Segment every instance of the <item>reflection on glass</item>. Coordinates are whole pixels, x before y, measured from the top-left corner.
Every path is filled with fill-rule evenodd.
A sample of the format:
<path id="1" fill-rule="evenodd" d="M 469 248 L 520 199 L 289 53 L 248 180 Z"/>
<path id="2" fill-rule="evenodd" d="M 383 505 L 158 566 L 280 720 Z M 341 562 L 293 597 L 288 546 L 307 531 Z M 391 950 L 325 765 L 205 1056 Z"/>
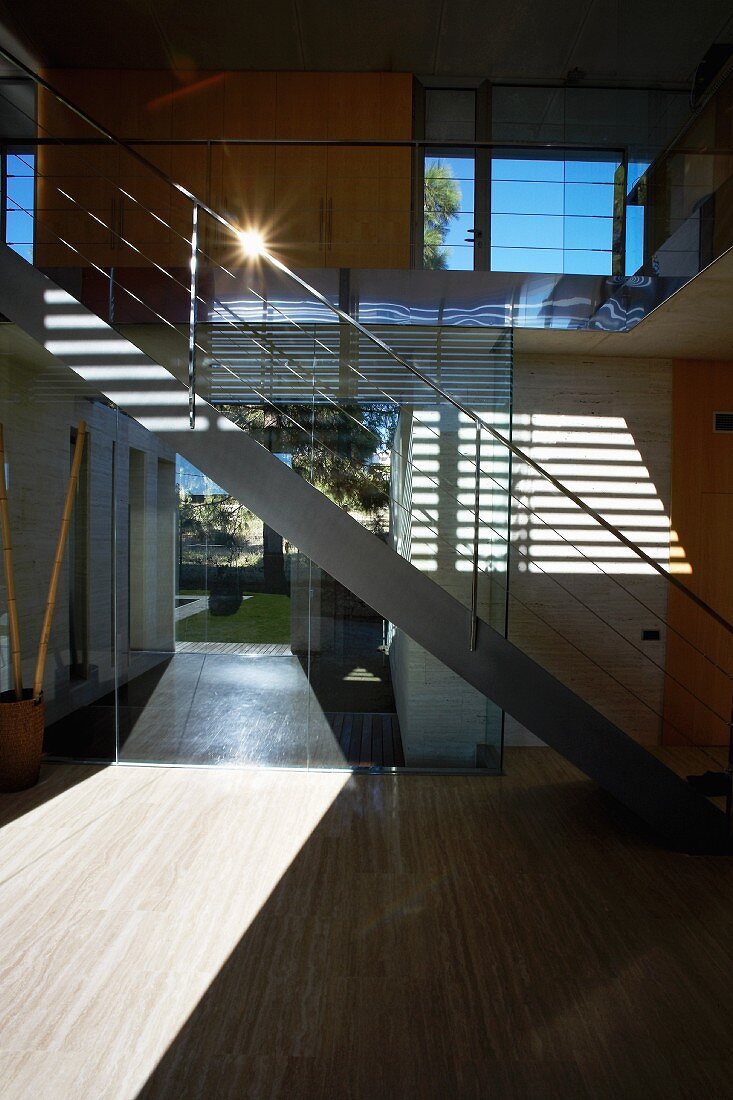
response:
<path id="1" fill-rule="evenodd" d="M 628 205 L 626 209 L 626 275 L 632 275 L 639 271 L 644 262 L 644 207 Z"/>

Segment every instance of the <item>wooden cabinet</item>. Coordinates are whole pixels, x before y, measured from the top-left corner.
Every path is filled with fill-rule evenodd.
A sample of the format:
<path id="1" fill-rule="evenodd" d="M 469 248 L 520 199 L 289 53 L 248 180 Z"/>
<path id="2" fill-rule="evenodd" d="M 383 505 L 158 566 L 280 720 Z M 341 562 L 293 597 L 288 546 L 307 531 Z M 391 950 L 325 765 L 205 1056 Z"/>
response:
<path id="1" fill-rule="evenodd" d="M 274 186 L 275 170 L 275 150 L 273 146 L 254 146 L 230 144 L 212 147 L 212 174 L 211 203 L 213 208 L 243 229 L 257 229 L 269 237 L 269 230 L 275 204 Z M 235 243 L 229 233 L 222 229 L 219 233 L 220 241 L 221 262 L 226 265 L 232 260 Z"/>
<path id="2" fill-rule="evenodd" d="M 47 147 L 39 152 L 36 197 L 35 253 L 37 262 L 44 266 L 83 266 L 92 263 L 108 267 L 119 250 L 118 232 L 121 208 L 116 184 L 119 158 L 117 148 L 81 147 Z"/>
<path id="3" fill-rule="evenodd" d="M 119 207 L 114 206 L 119 165 L 119 148 L 87 145 L 48 144 L 39 146 L 37 164 L 35 248 L 37 262 L 47 266 L 83 266 L 88 263 L 109 264 L 115 248 L 114 232 L 118 227 Z M 119 89 L 117 74 L 83 70 L 51 74 L 51 81 L 72 101 L 79 104 L 101 123 L 108 124 L 117 112 Z M 41 88 L 38 97 L 38 129 L 40 138 L 92 139 L 99 137 L 99 132 Z M 96 83 L 96 93 L 92 97 L 91 90 Z"/>
<path id="4" fill-rule="evenodd" d="M 325 262 L 327 183 L 327 149 L 322 146 L 279 146 L 276 151 L 274 190 L 274 201 L 268 240 L 274 254 L 289 266 L 305 268 L 323 266 Z"/>
<path id="5" fill-rule="evenodd" d="M 276 135 L 276 108 L 277 74 L 273 72 L 268 73 L 254 72 L 227 72 L 224 79 L 223 124 L 222 137 L 226 139 L 269 139 Z"/>
<path id="6" fill-rule="evenodd" d="M 407 140 L 412 134 L 412 79 L 408 74 L 280 73 L 190 73 L 57 70 L 49 74 L 50 81 L 113 132 L 127 139 L 161 140 L 138 148 L 168 175 L 240 226 L 260 229 L 273 253 L 293 267 L 409 267 L 410 256 L 411 155 L 409 147 L 308 145 L 297 142 Z M 191 225 L 191 203 L 120 148 L 48 146 L 39 155 L 37 257 L 45 265 L 95 263 L 101 266 L 188 266 Z M 94 138 L 96 132 L 42 91 L 39 98 L 39 129 L 54 136 Z M 202 216 L 201 247 L 222 265 L 236 261 L 230 235 Z M 294 144 L 237 145 L 237 139 L 271 139 Z M 79 246 L 82 261 L 61 240 Z"/>
<path id="7" fill-rule="evenodd" d="M 411 154 L 409 149 L 354 145 L 350 146 L 295 146 L 277 149 L 272 249 L 284 262 L 296 267 L 409 267 L 410 257 Z M 285 139 L 379 141 L 411 138 L 412 80 L 408 74 L 339 74 L 290 73 L 277 75 L 277 137 Z"/>
<path id="8" fill-rule="evenodd" d="M 410 149 L 347 147 L 329 147 L 326 211 L 326 265 L 336 267 L 380 267 L 409 266 L 410 238 Z"/>
<path id="9" fill-rule="evenodd" d="M 672 553 L 671 568 L 688 588 L 728 620 L 733 619 L 733 587 L 729 566 L 733 552 L 733 438 L 728 432 L 714 432 L 714 412 L 733 408 L 733 375 L 730 362 L 691 360 L 674 362 L 671 500 Z M 733 640 L 727 631 L 675 588 L 669 586 L 667 616 L 663 743 L 675 745 L 726 745 L 729 737 L 728 721 L 733 703 Z"/>

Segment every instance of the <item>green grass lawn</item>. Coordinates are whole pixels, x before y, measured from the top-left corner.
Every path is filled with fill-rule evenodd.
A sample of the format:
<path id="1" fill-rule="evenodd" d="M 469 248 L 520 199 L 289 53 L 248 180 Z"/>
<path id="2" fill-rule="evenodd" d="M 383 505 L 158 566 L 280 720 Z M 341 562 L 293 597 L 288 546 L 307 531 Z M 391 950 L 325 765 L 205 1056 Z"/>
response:
<path id="1" fill-rule="evenodd" d="M 234 615 L 214 616 L 207 610 L 176 623 L 176 640 L 181 641 L 193 641 L 230 642 L 260 644 L 287 644 L 290 640 L 290 597 L 283 595 L 258 593 L 243 601 L 242 605 Z"/>

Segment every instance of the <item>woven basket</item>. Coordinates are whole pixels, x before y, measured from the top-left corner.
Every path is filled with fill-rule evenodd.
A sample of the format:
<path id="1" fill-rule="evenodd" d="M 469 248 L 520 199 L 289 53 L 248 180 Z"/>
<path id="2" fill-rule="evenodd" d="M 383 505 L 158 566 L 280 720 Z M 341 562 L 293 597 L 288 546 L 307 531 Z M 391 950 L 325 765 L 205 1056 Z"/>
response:
<path id="1" fill-rule="evenodd" d="M 27 690 L 22 700 L 16 700 L 14 692 L 10 691 L 0 694 L 0 792 L 18 791 L 32 786 L 38 781 L 42 752 L 44 728 L 44 704 L 42 699 L 37 701 L 32 698 L 32 691 Z"/>

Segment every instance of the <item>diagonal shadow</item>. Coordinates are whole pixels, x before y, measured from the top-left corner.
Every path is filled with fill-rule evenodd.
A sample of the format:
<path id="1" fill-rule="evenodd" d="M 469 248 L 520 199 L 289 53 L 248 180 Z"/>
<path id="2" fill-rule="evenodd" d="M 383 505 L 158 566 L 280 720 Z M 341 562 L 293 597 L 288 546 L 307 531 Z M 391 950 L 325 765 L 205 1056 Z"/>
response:
<path id="1" fill-rule="evenodd" d="M 92 765 L 84 764 L 59 766 L 49 763 L 42 763 L 39 781 L 35 786 L 18 792 L 0 794 L 0 828 L 44 805 L 79 784 L 84 782 L 100 772 L 106 765 Z"/>
<path id="2" fill-rule="evenodd" d="M 531 762 L 518 777 L 491 781 L 424 777 L 355 777 L 345 786 L 228 959 L 142 1089 L 137 1100 L 225 1097 L 374 1098 L 662 1096 L 696 1094 L 700 1063 L 683 1051 L 722 1051 L 733 1002 L 722 933 L 733 898 L 733 865 L 664 852 L 628 818 L 608 819 L 609 800 L 591 784 L 554 763 L 548 780 Z M 708 1061 L 705 1091 L 713 1087 L 714 1060 Z"/>

